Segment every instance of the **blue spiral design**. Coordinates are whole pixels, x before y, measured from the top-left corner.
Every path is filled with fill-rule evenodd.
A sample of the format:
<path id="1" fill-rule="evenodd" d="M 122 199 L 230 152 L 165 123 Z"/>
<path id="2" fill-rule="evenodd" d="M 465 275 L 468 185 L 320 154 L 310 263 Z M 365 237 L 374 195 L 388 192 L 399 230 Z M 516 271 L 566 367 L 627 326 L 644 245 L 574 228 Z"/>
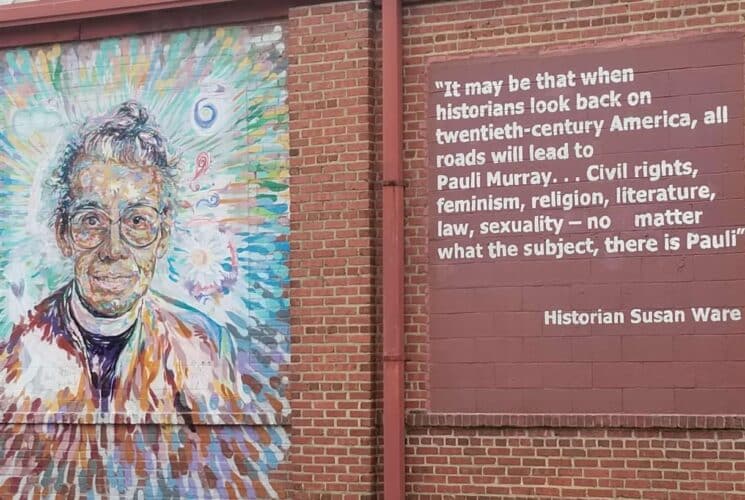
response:
<path id="1" fill-rule="evenodd" d="M 214 125 L 217 120 L 218 114 L 217 107 L 209 102 L 205 103 L 209 99 L 205 98 L 201 98 L 195 103 L 193 113 L 194 120 L 198 127 L 203 129 L 207 129 Z M 203 110 L 209 110 L 210 113 L 208 118 L 203 118 L 202 115 Z"/>
<path id="2" fill-rule="evenodd" d="M 220 203 L 220 197 L 218 193 L 211 193 L 208 198 L 201 199 L 195 204 L 198 209 L 201 205 L 205 205 L 211 208 L 217 207 Z"/>

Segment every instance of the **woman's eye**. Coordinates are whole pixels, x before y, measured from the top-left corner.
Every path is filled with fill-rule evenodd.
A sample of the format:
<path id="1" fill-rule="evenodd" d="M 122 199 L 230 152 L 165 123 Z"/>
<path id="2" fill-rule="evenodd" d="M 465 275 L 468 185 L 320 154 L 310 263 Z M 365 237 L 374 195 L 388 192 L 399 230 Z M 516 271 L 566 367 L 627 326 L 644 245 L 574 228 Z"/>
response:
<path id="1" fill-rule="evenodd" d="M 138 214 L 134 214 L 126 219 L 126 224 L 131 227 L 140 229 L 149 228 L 152 224 L 151 219 L 144 215 Z"/>
<path id="2" fill-rule="evenodd" d="M 90 215 L 92 216 L 88 216 L 84 219 L 84 223 L 86 226 L 93 227 L 100 225 L 100 221 L 96 216 Z"/>

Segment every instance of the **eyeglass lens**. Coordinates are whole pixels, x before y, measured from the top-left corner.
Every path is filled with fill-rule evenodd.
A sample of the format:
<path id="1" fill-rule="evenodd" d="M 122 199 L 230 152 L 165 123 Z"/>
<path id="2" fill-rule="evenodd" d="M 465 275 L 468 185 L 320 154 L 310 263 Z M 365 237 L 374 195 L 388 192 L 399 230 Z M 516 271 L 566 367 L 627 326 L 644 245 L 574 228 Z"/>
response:
<path id="1" fill-rule="evenodd" d="M 137 206 L 128 208 L 124 211 L 118 221 L 121 238 L 133 247 L 144 247 L 150 245 L 157 239 L 160 223 L 160 213 L 152 207 L 146 206 Z M 97 209 L 82 209 L 73 213 L 70 222 L 71 234 L 74 243 L 82 248 L 91 249 L 100 245 L 109 234 L 112 220 L 105 212 Z"/>

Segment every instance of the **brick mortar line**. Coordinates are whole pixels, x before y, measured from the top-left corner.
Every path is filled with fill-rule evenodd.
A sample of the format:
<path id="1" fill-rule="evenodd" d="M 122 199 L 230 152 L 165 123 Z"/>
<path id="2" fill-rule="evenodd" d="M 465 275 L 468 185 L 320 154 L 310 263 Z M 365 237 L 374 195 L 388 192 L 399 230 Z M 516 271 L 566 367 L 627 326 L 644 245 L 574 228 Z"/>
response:
<path id="1" fill-rule="evenodd" d="M 471 23 L 481 21 L 496 21 L 500 23 L 490 26 L 494 28 L 501 28 L 507 26 L 513 26 L 567 22 L 590 21 L 599 19 L 619 22 L 619 18 L 629 18 L 619 23 L 615 22 L 609 24 L 616 25 L 628 24 L 634 21 L 651 21 L 687 19 L 695 19 L 738 14 L 741 8 L 727 10 L 725 6 L 722 10 L 699 13 L 684 14 L 683 9 L 661 8 L 642 10 L 629 10 L 622 12 L 601 12 L 596 14 L 586 15 L 591 10 L 606 9 L 612 6 L 596 6 L 591 8 L 579 8 L 550 11 L 528 12 L 503 14 L 497 11 L 493 12 L 491 16 L 467 17 L 458 19 L 456 23 Z M 423 13 L 412 12 L 405 16 L 406 21 L 404 28 L 424 26 L 432 27 L 453 26 L 453 21 L 427 21 L 422 18 L 433 17 L 445 17 L 445 14 Z M 668 13 L 667 17 L 648 19 L 642 19 L 646 14 Z M 513 21 L 526 17 L 527 23 L 504 24 L 504 20 Z M 474 9 L 474 11 L 481 13 L 488 9 Z M 310 36 L 315 34 L 309 33 L 304 33 L 298 36 Z M 419 24 L 411 21 L 424 20 Z M 715 4 L 700 4 L 703 6 Z"/>
<path id="2" fill-rule="evenodd" d="M 406 416 L 406 426 L 411 427 L 491 428 L 543 428 L 610 429 L 614 428 L 645 429 L 702 430 L 745 430 L 745 415 L 681 415 L 589 414 L 482 414 L 456 413 L 436 413 L 413 411 Z"/>
<path id="3" fill-rule="evenodd" d="M 457 53 L 463 58 L 472 57 L 478 57 L 484 51 L 498 55 L 502 51 L 509 49 L 544 47 L 550 49 L 537 55 L 552 55 L 555 50 L 582 48 L 596 48 L 590 45 L 582 47 L 584 43 L 593 44 L 597 41 L 615 41 L 629 35 L 642 36 L 660 36 L 661 32 L 667 36 L 674 33 L 693 34 L 701 34 L 703 29 L 707 33 L 713 33 L 729 31 L 743 32 L 743 22 L 732 22 L 730 23 L 711 23 L 707 25 L 688 25 L 673 29 L 667 28 L 663 32 L 656 26 L 650 26 L 645 30 L 606 34 L 606 35 L 595 34 L 566 39 L 516 44 L 502 44 L 492 47 L 469 47 L 465 49 L 455 47 L 448 50 L 442 50 L 432 44 L 405 43 L 404 60 L 406 68 L 426 66 L 428 61 L 417 64 L 406 63 L 407 58 L 418 57 L 425 58 L 435 56 L 439 57 Z M 469 38 L 440 42 L 444 45 L 466 43 L 496 41 L 500 39 L 507 39 L 559 33 L 570 33 L 580 35 L 591 29 L 604 30 L 609 27 L 630 26 L 641 26 L 659 21 L 644 21 L 637 23 L 620 24 L 598 27 L 557 28 L 547 31 L 516 33 L 505 33 L 495 37 Z M 430 46 L 432 51 L 428 53 L 414 54 L 407 53 L 407 49 Z M 650 38 L 641 40 L 642 43 L 651 43 L 656 40 Z M 406 43 L 409 37 L 403 36 Z M 505 55 L 512 55 L 506 52 Z"/>

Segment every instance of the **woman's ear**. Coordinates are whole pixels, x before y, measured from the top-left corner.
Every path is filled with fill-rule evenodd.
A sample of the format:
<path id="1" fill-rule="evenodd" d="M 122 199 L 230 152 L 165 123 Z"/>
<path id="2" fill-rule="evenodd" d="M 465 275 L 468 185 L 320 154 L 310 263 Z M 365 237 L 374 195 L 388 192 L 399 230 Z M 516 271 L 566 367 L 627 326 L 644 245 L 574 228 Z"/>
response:
<path id="1" fill-rule="evenodd" d="M 160 234 L 158 245 L 156 250 L 156 254 L 158 258 L 162 258 L 166 254 L 168 247 L 170 239 L 172 228 L 172 219 L 169 214 L 165 214 L 161 223 Z"/>

